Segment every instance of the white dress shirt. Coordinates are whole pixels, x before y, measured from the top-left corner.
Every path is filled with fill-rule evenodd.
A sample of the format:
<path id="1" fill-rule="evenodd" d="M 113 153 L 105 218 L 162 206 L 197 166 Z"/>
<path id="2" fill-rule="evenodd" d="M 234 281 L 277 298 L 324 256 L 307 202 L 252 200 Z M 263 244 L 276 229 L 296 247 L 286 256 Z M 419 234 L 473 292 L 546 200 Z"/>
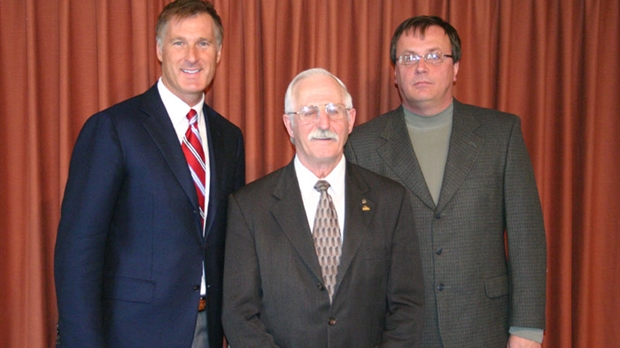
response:
<path id="1" fill-rule="evenodd" d="M 328 192 L 332 198 L 337 214 L 342 240 L 344 239 L 345 213 L 345 180 L 346 162 L 344 154 L 337 165 L 325 178 L 319 179 L 308 169 L 303 165 L 297 156 L 295 156 L 294 165 L 309 226 L 311 232 L 313 229 L 314 220 L 320 196 L 320 192 L 313 188 L 318 180 L 326 180 L 330 185 Z"/>
<path id="2" fill-rule="evenodd" d="M 199 103 L 191 107 L 170 91 L 164 84 L 161 77 L 157 84 L 159 93 L 167 112 L 173 125 L 181 146 L 184 137 L 189 125 L 189 121 L 186 117 L 191 108 L 197 112 L 198 118 L 198 126 L 205 157 L 206 172 L 205 183 L 205 204 L 203 208 L 205 213 L 205 218 L 203 222 L 203 236 L 206 222 L 206 215 L 208 210 L 210 186 L 210 164 L 208 141 L 205 120 L 203 112 L 204 97 L 204 93 Z M 204 272 L 204 266 L 201 284 L 201 295 L 206 295 L 206 284 Z"/>

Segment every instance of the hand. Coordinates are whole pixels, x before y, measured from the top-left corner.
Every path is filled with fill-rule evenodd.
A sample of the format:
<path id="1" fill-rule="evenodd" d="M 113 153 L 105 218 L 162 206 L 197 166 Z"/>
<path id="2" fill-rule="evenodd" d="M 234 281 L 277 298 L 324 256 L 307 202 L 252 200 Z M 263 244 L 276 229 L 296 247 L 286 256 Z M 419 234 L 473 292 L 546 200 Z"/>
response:
<path id="1" fill-rule="evenodd" d="M 541 348 L 542 346 L 540 343 L 523 338 L 518 336 L 512 335 L 511 335 L 507 343 L 507 348 Z"/>

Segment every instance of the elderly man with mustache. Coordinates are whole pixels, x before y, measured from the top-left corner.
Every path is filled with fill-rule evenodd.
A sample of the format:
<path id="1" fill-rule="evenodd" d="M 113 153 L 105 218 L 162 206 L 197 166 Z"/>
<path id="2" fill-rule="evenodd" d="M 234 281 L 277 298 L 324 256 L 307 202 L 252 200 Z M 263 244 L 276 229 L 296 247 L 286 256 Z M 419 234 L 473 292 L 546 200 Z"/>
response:
<path id="1" fill-rule="evenodd" d="M 292 80 L 286 93 L 283 121 L 296 150 L 296 156 L 288 165 L 230 195 L 225 264 L 223 326 L 232 347 L 418 347 L 420 339 L 423 313 L 423 283 L 418 246 L 409 199 L 404 187 L 391 180 L 347 162 L 343 154 L 343 148 L 352 129 L 356 115 L 351 96 L 342 82 L 324 69 L 311 69 L 301 73 Z"/>

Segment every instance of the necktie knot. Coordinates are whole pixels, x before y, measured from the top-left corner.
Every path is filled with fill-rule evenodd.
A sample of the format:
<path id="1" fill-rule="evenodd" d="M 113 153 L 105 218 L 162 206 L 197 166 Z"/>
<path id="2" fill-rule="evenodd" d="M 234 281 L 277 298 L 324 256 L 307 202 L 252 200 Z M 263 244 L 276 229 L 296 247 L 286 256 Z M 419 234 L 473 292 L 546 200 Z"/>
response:
<path id="1" fill-rule="evenodd" d="M 188 120 L 190 125 L 194 124 L 197 120 L 197 114 L 196 110 L 192 109 L 190 109 L 190 110 L 186 116 Z"/>
<path id="2" fill-rule="evenodd" d="M 314 187 L 314 188 L 321 193 L 327 191 L 330 186 L 330 185 L 327 181 L 323 180 L 318 180 Z"/>

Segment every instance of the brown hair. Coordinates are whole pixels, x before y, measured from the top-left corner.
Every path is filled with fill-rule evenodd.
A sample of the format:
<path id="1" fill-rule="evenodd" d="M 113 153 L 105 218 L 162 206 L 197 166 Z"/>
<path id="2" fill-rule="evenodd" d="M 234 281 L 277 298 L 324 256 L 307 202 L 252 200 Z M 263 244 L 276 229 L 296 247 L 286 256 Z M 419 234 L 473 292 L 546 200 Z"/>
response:
<path id="1" fill-rule="evenodd" d="M 424 34 L 427 28 L 431 26 L 438 26 L 444 29 L 450 40 L 452 48 L 451 54 L 454 63 L 459 62 L 462 54 L 461 49 L 461 42 L 457 30 L 450 24 L 439 17 L 435 16 L 418 16 L 407 19 L 396 28 L 391 41 L 390 54 L 390 58 L 393 64 L 395 64 L 397 59 L 396 54 L 396 50 L 397 42 L 404 33 L 409 32 L 414 32 L 419 30 L 421 34 Z"/>
<path id="2" fill-rule="evenodd" d="M 199 14 L 206 13 L 210 15 L 213 19 L 215 36 L 219 47 L 221 47 L 223 39 L 223 26 L 220 18 L 212 3 L 200 0 L 177 0 L 166 5 L 158 17 L 156 27 L 156 37 L 158 45 L 162 44 L 163 36 L 168 24 L 172 18 L 177 18 L 179 19 L 191 17 Z"/>

